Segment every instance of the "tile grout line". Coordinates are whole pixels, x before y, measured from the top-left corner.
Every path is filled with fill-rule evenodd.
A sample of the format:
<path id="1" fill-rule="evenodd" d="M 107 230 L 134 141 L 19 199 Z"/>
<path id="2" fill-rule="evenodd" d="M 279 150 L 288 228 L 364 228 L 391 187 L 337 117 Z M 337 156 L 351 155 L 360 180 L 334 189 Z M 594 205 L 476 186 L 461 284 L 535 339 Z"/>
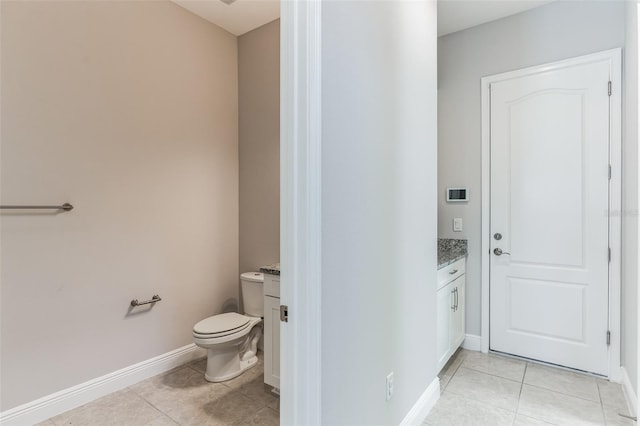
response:
<path id="1" fill-rule="evenodd" d="M 142 395 L 131 388 L 132 393 L 133 392 L 150 405 L 165 416 L 178 425 L 183 425 L 179 421 L 161 409 L 146 398 Z M 186 363 L 181 366 L 163 373 L 153 376 L 145 380 L 148 380 L 160 376 L 168 374 L 171 371 L 179 371 L 180 369 L 187 368 L 200 373 L 200 372 L 192 368 L 191 367 L 191 363 Z"/>
<path id="2" fill-rule="evenodd" d="M 509 378 L 495 374 L 489 373 L 485 371 L 477 370 L 472 368 L 460 366 L 460 367 L 473 372 L 482 374 L 500 379 L 506 380 L 517 383 L 521 383 L 521 381 L 512 379 L 513 378 Z"/>
<path id="3" fill-rule="evenodd" d="M 162 416 L 165 417 L 175 424 L 180 426 L 180 424 L 178 423 L 172 418 L 165 414 L 161 412 Z M 143 425 L 146 426 L 153 422 L 157 420 L 162 417 L 158 417 L 158 418 L 151 420 Z"/>
<path id="4" fill-rule="evenodd" d="M 130 387 L 126 387 L 125 389 L 129 391 L 138 397 L 161 415 L 150 421 L 146 423 L 152 423 L 150 422 L 154 421 L 163 416 L 165 416 L 169 418 L 176 423 L 177 423 L 174 419 L 170 417 L 165 413 L 141 395 L 136 392 L 135 390 Z"/>
<path id="5" fill-rule="evenodd" d="M 525 362 L 525 366 L 522 377 L 519 395 L 518 394 L 518 399 L 516 407 L 515 416 L 514 415 L 513 425 L 515 426 L 519 411 L 519 407 L 522 395 L 523 388 L 524 386 L 524 382 L 526 375 L 529 362 Z"/>
<path id="6" fill-rule="evenodd" d="M 509 380 L 517 383 L 518 382 L 522 382 L 511 378 L 506 377 L 484 371 L 469 367 L 462 367 L 468 370 L 473 371 L 479 373 L 485 374 L 490 376 L 495 377 L 502 379 Z"/>
<path id="7" fill-rule="evenodd" d="M 597 418 L 597 412 L 600 411 L 602 420 L 592 419 L 598 422 L 603 422 L 602 425 L 608 425 L 605 409 L 616 404 L 605 405 L 604 400 L 604 392 L 610 388 L 601 386 L 601 382 L 599 377 L 592 375 L 575 373 L 583 377 L 590 378 L 597 389 L 597 399 L 592 395 L 585 397 L 572 394 L 565 392 L 564 386 L 561 386 L 564 391 L 560 391 L 554 388 L 542 387 L 550 385 L 545 381 L 542 382 L 542 386 L 530 384 L 525 382 L 529 367 L 542 365 L 534 362 L 523 361 L 524 369 L 521 377 L 518 397 L 513 420 L 511 425 L 515 426 L 518 416 L 525 416 L 519 414 L 520 406 L 524 389 L 524 384 L 528 384 L 531 388 L 557 395 L 557 397 L 563 396 L 567 398 L 573 398 L 575 403 L 582 401 L 591 405 L 592 409 Z M 500 376 L 492 372 L 483 371 L 467 364 L 467 361 L 471 361 L 465 357 L 451 375 L 450 383 L 455 379 L 461 377 L 457 375 L 462 373 L 461 367 L 468 371 L 472 371 L 478 374 L 514 382 L 519 382 L 511 378 Z M 452 392 L 447 385 L 447 392 L 456 396 L 496 408 L 502 408 L 497 406 L 476 398 L 470 396 L 463 392 Z M 554 424 L 546 420 L 539 419 L 535 416 L 526 415 L 526 417 L 550 426 Z M 594 404 L 600 404 L 600 410 L 596 410 Z M 569 393 L 574 388 L 569 387 Z M 557 369 L 543 365 L 543 367 Z M 429 424 L 426 420 L 424 424 Z"/>
<path id="8" fill-rule="evenodd" d="M 524 364 L 525 370 L 529 363 L 530 362 L 520 357 L 514 356 L 510 356 L 503 354 L 494 353 L 490 352 L 486 354 L 479 352 L 481 353 L 489 358 L 493 358 L 498 359 L 502 361 L 512 362 L 516 364 Z M 481 373 L 500 378 L 513 381 L 518 383 L 518 380 L 492 373 L 476 369 L 472 367 L 464 366 L 466 369 Z M 464 361 L 459 367 L 459 368 L 463 366 Z M 523 379 L 519 381 L 522 382 Z"/>
<path id="9" fill-rule="evenodd" d="M 574 395 L 543 387 L 529 383 L 524 383 L 529 386 L 534 387 L 541 390 L 548 391 L 553 393 L 578 399 L 596 404 L 601 403 L 600 400 L 600 396 L 598 401 L 597 401 Z"/>
<path id="10" fill-rule="evenodd" d="M 597 380 L 596 381 L 596 385 L 598 390 L 598 394 L 600 399 L 601 410 L 603 418 L 604 423 L 602 424 L 607 425 L 608 425 L 608 422 L 605 410 L 604 403 L 604 402 L 601 391 L 600 386 Z"/>
<path id="11" fill-rule="evenodd" d="M 131 389 L 132 391 L 133 392 L 150 405 L 155 409 L 161 413 L 175 423 L 179 425 L 181 424 L 175 419 L 167 413 L 162 410 L 150 401 L 148 400 L 142 395 L 135 391 L 136 390 Z"/>
<path id="12" fill-rule="evenodd" d="M 218 384 L 222 385 L 227 388 L 229 392 L 236 392 L 241 395 L 255 402 L 260 403 L 260 408 L 256 412 L 261 410 L 265 408 L 270 408 L 269 406 L 270 402 L 264 405 L 256 398 L 246 393 L 241 390 L 242 386 L 237 387 L 239 388 L 234 388 L 226 384 L 226 382 L 218 382 Z M 193 361 L 195 362 L 188 363 L 187 366 L 188 367 L 195 371 L 199 374 L 206 374 L 192 366 L 193 363 L 198 361 Z M 262 374 L 257 374 L 256 378 L 257 377 Z M 253 368 L 249 370 L 251 370 L 256 367 L 251 367 Z M 238 377 L 242 376 L 242 374 L 239 376 Z"/>
<path id="13" fill-rule="evenodd" d="M 134 389 L 138 383 L 126 387 L 80 406 L 59 415 L 78 410 L 84 411 L 84 408 L 109 396 L 122 392 L 130 392 L 131 397 L 136 397 L 140 399 L 140 402 L 150 408 L 155 413 L 154 418 L 145 423 L 145 425 L 158 420 L 164 418 L 177 425 L 182 425 L 179 421 L 170 414 L 155 404 L 149 399 L 154 393 L 145 396 L 144 393 Z M 263 373 L 258 373 L 247 383 L 243 383 L 237 388 L 232 387 L 223 382 L 218 383 L 226 389 L 226 394 L 234 393 L 254 402 L 257 408 L 253 411 L 237 420 L 237 422 L 247 421 L 261 411 L 267 408 L 279 416 L 279 411 L 269 406 L 274 401 L 264 402 L 260 397 L 252 395 L 249 389 L 242 390 L 243 386 L 248 385 L 254 380 L 260 377 Z M 198 369 L 195 364 L 202 360 L 187 362 L 168 371 L 157 374 L 139 382 L 139 383 L 179 371 L 182 371 L 189 376 L 197 375 L 202 377 L 205 373 Z M 52 417 L 45 420 L 54 426 L 58 426 L 62 423 L 55 422 Z"/>
<path id="14" fill-rule="evenodd" d="M 49 418 L 45 420 L 56 426 L 61 426 L 67 423 L 59 423 L 53 420 L 55 418 L 73 412 L 81 413 L 93 404 L 98 404 L 106 398 L 119 393 L 130 392 L 141 400 L 145 404 L 146 404 L 159 414 L 158 416 L 145 423 L 145 425 L 164 416 L 168 417 L 174 422 L 176 421 L 137 392 L 130 386 L 126 387 L 110 393 L 80 406 L 66 411 L 55 416 Z"/>
<path id="15" fill-rule="evenodd" d="M 519 410 L 519 405 L 524 385 L 527 368 L 529 363 L 525 361 L 525 369 L 523 373 L 522 378 L 520 381 L 520 389 L 517 403 L 515 411 L 513 411 L 514 417 L 512 425 L 516 425 L 515 424 Z M 483 404 L 495 408 L 506 411 L 510 411 L 508 409 L 491 404 L 468 395 L 458 393 L 454 391 L 453 392 L 449 390 L 453 395 Z M 517 383 L 518 381 L 495 375 L 481 371 L 471 369 L 467 367 L 463 367 L 462 363 L 456 371 L 456 375 L 460 368 L 464 368 L 471 371 L 500 379 L 506 380 Z M 530 386 L 547 391 L 558 393 L 562 395 L 572 396 L 531 385 Z M 537 418 L 531 417 L 536 420 L 552 425 L 552 424 Z M 593 403 L 596 401 L 585 400 Z"/>
<path id="16" fill-rule="evenodd" d="M 598 383 L 596 379 L 596 386 L 598 391 L 598 395 L 600 402 L 601 409 L 604 421 L 606 425 L 606 415 L 604 411 L 604 407 L 602 395 L 599 383 Z"/>

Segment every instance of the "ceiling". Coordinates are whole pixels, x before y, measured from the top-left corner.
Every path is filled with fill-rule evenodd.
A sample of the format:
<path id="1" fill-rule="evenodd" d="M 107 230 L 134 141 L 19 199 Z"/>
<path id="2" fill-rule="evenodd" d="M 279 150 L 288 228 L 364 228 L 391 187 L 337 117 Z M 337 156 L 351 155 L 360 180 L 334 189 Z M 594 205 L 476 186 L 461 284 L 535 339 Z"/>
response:
<path id="1" fill-rule="evenodd" d="M 243 34 L 267 23 L 279 18 L 280 14 L 280 0 L 237 0 L 229 5 L 220 0 L 171 0 L 178 5 L 203 18 L 221 27 L 234 35 L 238 36 Z"/>
<path id="2" fill-rule="evenodd" d="M 438 0 L 438 36 L 448 34 L 525 11 L 551 2 L 552 0 Z"/>
<path id="3" fill-rule="evenodd" d="M 276 19 L 280 17 L 280 0 L 237 0 L 229 4 L 221 0 L 170 0 L 182 7 L 238 36 Z M 438 35 L 444 35 L 525 11 L 545 4 L 554 0 L 438 0 Z"/>

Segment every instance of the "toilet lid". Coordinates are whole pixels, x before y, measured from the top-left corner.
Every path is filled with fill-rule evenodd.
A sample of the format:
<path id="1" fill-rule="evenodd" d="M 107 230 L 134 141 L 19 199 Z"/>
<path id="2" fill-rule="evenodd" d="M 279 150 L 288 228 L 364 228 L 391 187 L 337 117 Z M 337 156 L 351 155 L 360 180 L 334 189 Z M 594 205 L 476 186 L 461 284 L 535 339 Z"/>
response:
<path id="1" fill-rule="evenodd" d="M 247 272 L 242 274 L 241 275 L 241 280 L 246 280 L 244 281 L 263 283 L 264 281 L 264 274 L 260 272 Z"/>
<path id="2" fill-rule="evenodd" d="M 248 324 L 250 318 L 237 313 L 225 313 L 217 315 L 205 319 L 197 323 L 194 327 L 194 332 L 200 334 L 214 334 L 221 333 L 238 329 Z"/>

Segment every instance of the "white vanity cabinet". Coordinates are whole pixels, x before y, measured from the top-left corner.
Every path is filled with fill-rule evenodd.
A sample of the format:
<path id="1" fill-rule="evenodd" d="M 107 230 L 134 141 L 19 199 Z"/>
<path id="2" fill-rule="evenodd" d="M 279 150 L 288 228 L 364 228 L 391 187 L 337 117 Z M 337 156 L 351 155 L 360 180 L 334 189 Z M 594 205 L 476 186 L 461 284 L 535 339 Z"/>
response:
<path id="1" fill-rule="evenodd" d="M 276 275 L 266 274 L 264 276 L 264 383 L 279 389 L 280 385 L 280 300 L 280 277 Z"/>
<path id="2" fill-rule="evenodd" d="M 437 309 L 437 345 L 438 371 L 443 367 L 463 342 L 465 334 L 465 259 L 463 258 L 438 270 Z"/>

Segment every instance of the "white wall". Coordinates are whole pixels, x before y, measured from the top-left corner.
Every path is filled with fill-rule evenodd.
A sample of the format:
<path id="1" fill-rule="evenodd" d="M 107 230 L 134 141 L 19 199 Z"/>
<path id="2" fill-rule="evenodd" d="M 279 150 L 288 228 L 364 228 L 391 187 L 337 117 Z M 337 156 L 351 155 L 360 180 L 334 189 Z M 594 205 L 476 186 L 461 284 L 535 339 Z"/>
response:
<path id="1" fill-rule="evenodd" d="M 467 262 L 467 333 L 479 336 L 481 324 L 481 120 L 480 77 L 624 46 L 624 2 L 612 1 L 558 1 L 520 14 L 441 37 L 438 42 L 438 207 L 438 229 L 440 237 L 468 238 L 469 254 Z M 470 201 L 466 204 L 447 204 L 445 195 L 446 187 L 469 187 Z M 464 232 L 452 232 L 452 221 L 454 217 L 464 218 Z"/>
<path id="2" fill-rule="evenodd" d="M 330 425 L 353 424 L 398 424 L 436 376 L 435 335 L 436 303 L 436 121 L 437 109 L 436 76 L 436 9 L 434 1 L 416 2 L 343 1 L 323 3 L 322 24 L 322 304 L 322 423 Z M 385 378 L 392 370 L 395 374 L 395 395 L 389 402 L 385 402 Z"/>
<path id="3" fill-rule="evenodd" d="M 238 39 L 239 110 L 240 216 L 240 231 L 239 256 L 240 272 L 254 271 L 261 266 L 280 262 L 280 165 L 279 161 L 280 147 L 280 20 L 276 20 L 242 35 Z"/>
<path id="4" fill-rule="evenodd" d="M 72 213 L 1 214 L 1 390 L 1 411 L 191 343 L 193 325 L 204 317 L 236 306 L 238 294 L 237 38 L 169 2 L 2 1 L 1 6 L 2 113 L 1 146 L 1 203 L 74 203 Z M 148 312 L 128 316 L 129 300 L 150 298 L 156 292 L 164 299 Z"/>
<path id="5" fill-rule="evenodd" d="M 633 1 L 626 1 L 626 6 L 624 66 L 624 76 L 623 161 L 624 184 L 623 191 L 623 214 L 622 218 L 623 228 L 622 237 L 623 241 L 622 284 L 622 330 L 623 336 L 621 358 L 637 395 L 638 390 L 637 353 L 637 343 L 638 321 L 637 311 L 638 257 L 638 153 L 638 36 L 637 3 Z"/>

